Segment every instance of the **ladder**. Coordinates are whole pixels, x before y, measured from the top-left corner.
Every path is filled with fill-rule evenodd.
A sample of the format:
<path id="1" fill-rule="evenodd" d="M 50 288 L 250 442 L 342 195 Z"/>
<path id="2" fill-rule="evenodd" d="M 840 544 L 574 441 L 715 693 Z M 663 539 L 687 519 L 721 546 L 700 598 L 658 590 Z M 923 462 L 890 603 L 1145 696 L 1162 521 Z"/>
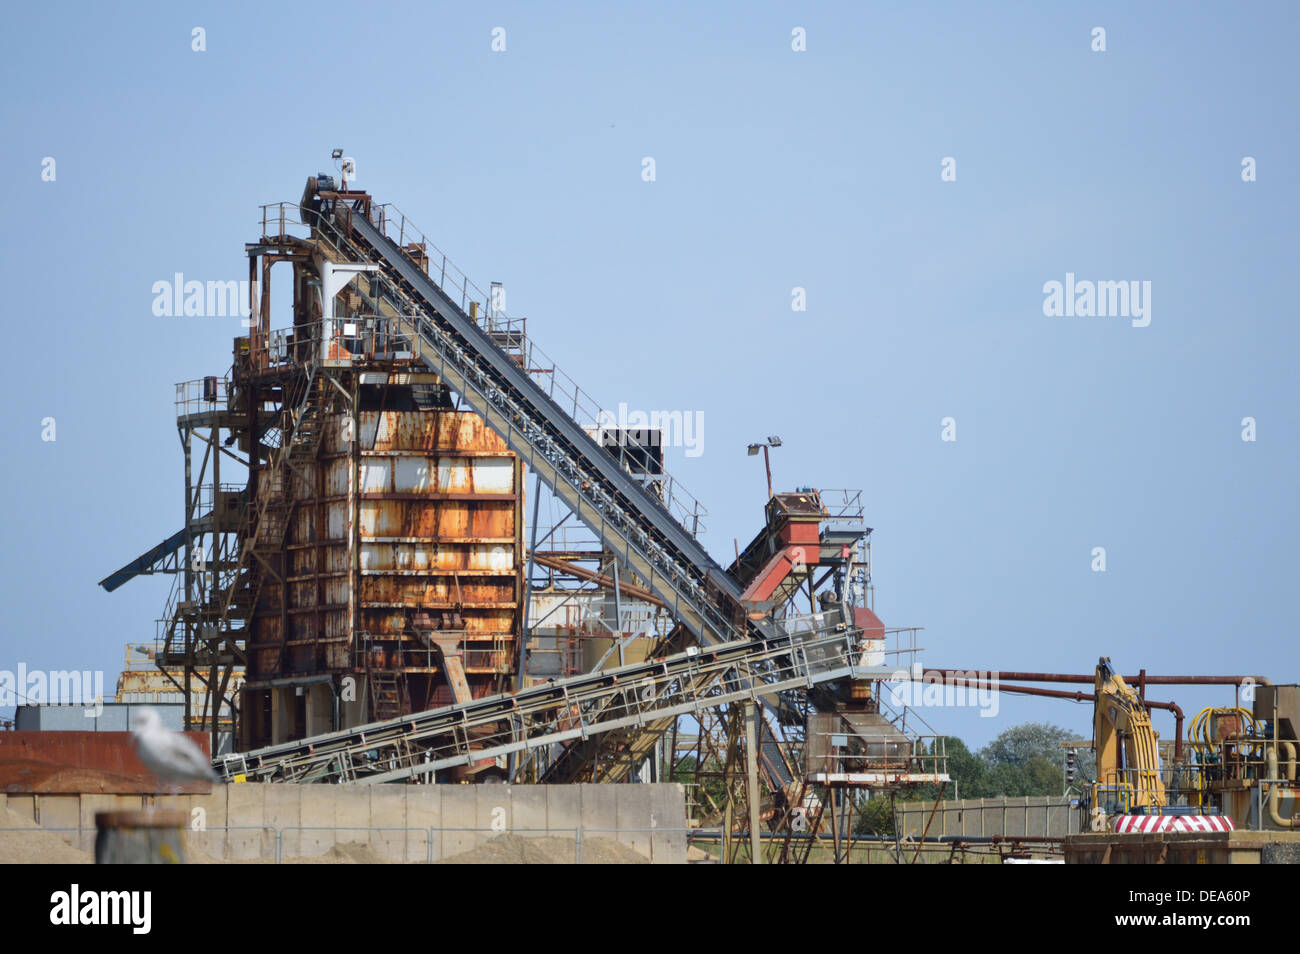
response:
<path id="1" fill-rule="evenodd" d="M 375 721 L 384 721 L 399 717 L 405 708 L 406 696 L 403 685 L 404 677 L 400 671 L 381 669 L 371 669 L 369 673 L 368 689 L 370 694 L 371 712 Z"/>

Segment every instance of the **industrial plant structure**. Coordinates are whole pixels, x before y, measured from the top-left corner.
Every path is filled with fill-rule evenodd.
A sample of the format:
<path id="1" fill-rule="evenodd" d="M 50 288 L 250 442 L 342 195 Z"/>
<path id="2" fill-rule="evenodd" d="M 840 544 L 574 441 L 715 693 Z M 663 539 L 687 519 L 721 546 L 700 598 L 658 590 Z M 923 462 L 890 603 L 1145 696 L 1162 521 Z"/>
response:
<path id="1" fill-rule="evenodd" d="M 862 794 L 919 788 L 940 800 L 949 781 L 943 744 L 912 710 L 893 710 L 882 697 L 881 682 L 913 668 L 917 630 L 887 628 L 872 610 L 870 537 L 859 492 L 809 488 L 772 492 L 752 540 L 723 566 L 699 542 L 707 512 L 666 470 L 659 430 L 610 426 L 610 417 L 536 346 L 524 320 L 504 313 L 498 286 L 477 287 L 401 212 L 329 174 L 310 176 L 299 201 L 263 206 L 258 237 L 248 245 L 248 331 L 235 339 L 229 372 L 177 385 L 177 423 L 184 452 L 184 513 L 179 530 L 102 582 L 111 591 L 137 574 L 171 573 L 174 584 L 150 652 L 159 671 L 186 703 L 187 727 L 208 733 L 218 769 L 232 782 L 603 782 L 689 780 L 695 821 L 720 831 L 723 856 L 802 861 L 821 835 L 842 860 Z M 1236 814 L 1290 827 L 1277 799 L 1295 785 L 1294 692 L 1270 692 L 1250 720 L 1215 717 L 1215 730 L 1172 767 L 1188 784 L 1163 783 L 1159 800 L 1129 794 L 1154 787 L 1156 749 L 1144 689 L 1135 695 L 1119 681 L 1111 695 L 1143 730 L 1142 761 L 1130 756 L 1134 734 L 1106 740 L 1109 776 L 1091 793 L 1094 819 L 1183 803 L 1187 818 Z"/>
<path id="2" fill-rule="evenodd" d="M 171 572 L 175 582 L 157 634 L 156 663 L 190 704 L 190 727 L 209 733 L 231 776 L 272 779 L 613 781 L 682 774 L 717 776 L 723 793 L 708 812 L 765 811 L 775 829 L 802 813 L 854 802 L 813 795 L 850 786 L 888 788 L 946 781 L 941 748 L 897 727 L 901 714 L 883 710 L 872 683 L 908 666 L 915 630 L 887 630 L 870 609 L 870 550 L 859 492 L 811 490 L 771 494 L 760 530 L 728 568 L 716 562 L 697 539 L 707 512 L 665 470 L 659 429 L 619 429 L 531 340 L 524 320 L 503 313 L 498 290 L 476 287 L 397 209 L 324 173 L 310 177 L 299 201 L 263 207 L 260 236 L 248 245 L 248 332 L 235 339 L 230 372 L 177 385 L 177 423 L 185 456 L 183 528 L 102 582 L 110 590 L 139 573 Z"/>

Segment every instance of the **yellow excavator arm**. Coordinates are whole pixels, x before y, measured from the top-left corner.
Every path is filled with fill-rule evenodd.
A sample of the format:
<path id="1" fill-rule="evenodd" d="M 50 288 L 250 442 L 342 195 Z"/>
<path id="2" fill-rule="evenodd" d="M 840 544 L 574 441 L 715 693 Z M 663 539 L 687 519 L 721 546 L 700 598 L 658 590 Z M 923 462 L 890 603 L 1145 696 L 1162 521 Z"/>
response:
<path id="1" fill-rule="evenodd" d="M 1092 802 L 1095 814 L 1106 802 L 1118 804 L 1122 813 L 1135 808 L 1157 813 L 1166 805 L 1166 792 L 1160 777 L 1157 741 L 1148 710 L 1136 693 L 1114 670 L 1108 657 L 1102 657 L 1097 665 L 1095 686 L 1094 741 L 1097 763 L 1097 781 L 1094 786 Z"/>

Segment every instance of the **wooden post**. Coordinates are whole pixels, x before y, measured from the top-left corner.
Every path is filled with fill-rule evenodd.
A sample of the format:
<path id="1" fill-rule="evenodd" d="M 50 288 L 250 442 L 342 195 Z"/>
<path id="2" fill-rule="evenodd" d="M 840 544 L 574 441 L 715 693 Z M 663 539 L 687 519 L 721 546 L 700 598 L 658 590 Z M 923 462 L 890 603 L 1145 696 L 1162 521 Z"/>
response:
<path id="1" fill-rule="evenodd" d="M 117 811 L 95 813 L 97 833 L 95 847 L 95 864 L 185 864 L 182 830 L 188 821 L 187 813 L 176 811 Z"/>

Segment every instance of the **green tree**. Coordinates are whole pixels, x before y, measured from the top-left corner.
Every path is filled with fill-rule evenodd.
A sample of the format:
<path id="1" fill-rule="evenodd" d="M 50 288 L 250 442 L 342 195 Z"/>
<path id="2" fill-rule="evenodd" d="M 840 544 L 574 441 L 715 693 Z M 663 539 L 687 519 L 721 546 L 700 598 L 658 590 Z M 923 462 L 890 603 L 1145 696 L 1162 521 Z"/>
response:
<path id="1" fill-rule="evenodd" d="M 861 835 L 894 835 L 894 817 L 890 798 L 886 795 L 875 795 L 858 805 L 858 815 L 854 825 L 854 833 Z"/>
<path id="2" fill-rule="evenodd" d="M 1027 790 L 1025 794 L 1058 796 L 1063 792 L 1065 787 L 1065 772 L 1059 760 L 1055 763 L 1040 756 L 1034 756 L 1021 768 Z"/>
<path id="3" fill-rule="evenodd" d="M 991 765 L 1007 764 L 1022 768 L 1033 758 L 1040 757 L 1055 764 L 1062 764 L 1066 753 L 1061 743 L 1076 738 L 1076 733 L 1048 723 L 1025 723 L 1005 730 L 994 739 L 982 750 L 981 755 Z"/>
<path id="4" fill-rule="evenodd" d="M 991 794 L 991 784 L 989 776 L 989 766 L 979 755 L 972 753 L 961 739 L 947 736 L 944 740 L 944 750 L 947 756 L 947 771 L 952 780 L 946 793 L 947 797 L 976 798 L 985 797 Z"/>
<path id="5" fill-rule="evenodd" d="M 925 754 L 933 756 L 938 752 L 946 754 L 946 768 L 951 780 L 943 790 L 943 798 L 975 798 L 995 794 L 990 787 L 987 764 L 979 755 L 972 753 L 960 738 L 948 736 L 933 740 L 925 749 Z M 899 791 L 896 797 L 901 800 L 932 801 L 939 797 L 941 785 L 923 785 Z"/>
<path id="6" fill-rule="evenodd" d="M 1066 750 L 1062 743 L 1076 739 L 1076 733 L 1048 723 L 1027 723 L 1006 729 L 989 743 L 979 754 L 987 769 L 990 796 L 1060 795 L 1064 791 Z M 1076 779 L 1087 778 L 1092 763 L 1091 753 L 1083 750 L 1077 763 Z"/>

